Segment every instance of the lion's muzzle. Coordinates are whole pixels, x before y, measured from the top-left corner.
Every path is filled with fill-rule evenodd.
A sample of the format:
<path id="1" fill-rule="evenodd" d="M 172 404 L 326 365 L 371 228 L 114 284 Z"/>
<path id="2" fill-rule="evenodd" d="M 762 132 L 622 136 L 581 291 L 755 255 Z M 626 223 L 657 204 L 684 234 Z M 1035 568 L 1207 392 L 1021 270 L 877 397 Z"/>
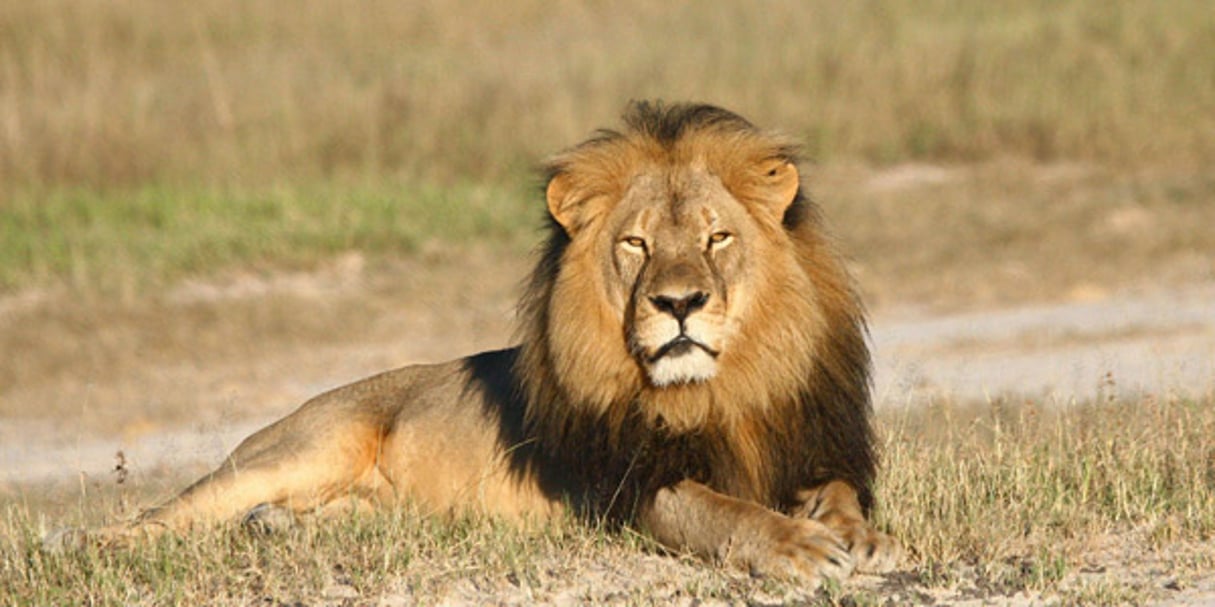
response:
<path id="1" fill-rule="evenodd" d="M 638 327 L 640 331 L 634 335 L 639 360 L 643 365 L 651 382 L 656 386 L 707 381 L 716 375 L 719 350 L 714 344 L 717 339 L 714 319 L 719 311 L 711 303 L 712 298 L 708 292 L 698 289 L 672 290 L 642 298 L 644 310 Z"/>

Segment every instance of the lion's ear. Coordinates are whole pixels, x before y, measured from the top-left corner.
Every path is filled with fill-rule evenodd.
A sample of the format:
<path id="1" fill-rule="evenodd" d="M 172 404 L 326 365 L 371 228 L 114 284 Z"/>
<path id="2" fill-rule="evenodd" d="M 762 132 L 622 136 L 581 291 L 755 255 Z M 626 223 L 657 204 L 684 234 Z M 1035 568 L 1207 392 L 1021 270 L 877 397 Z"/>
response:
<path id="1" fill-rule="evenodd" d="M 567 174 L 563 173 L 558 173 L 551 178 L 546 189 L 547 206 L 552 217 L 572 236 L 578 225 L 578 203 L 575 191 Z"/>
<path id="2" fill-rule="evenodd" d="M 800 185 L 800 179 L 798 169 L 794 163 L 783 159 L 775 159 L 762 165 L 765 198 L 771 205 L 772 209 L 778 217 L 783 217 L 784 213 L 796 198 Z"/>

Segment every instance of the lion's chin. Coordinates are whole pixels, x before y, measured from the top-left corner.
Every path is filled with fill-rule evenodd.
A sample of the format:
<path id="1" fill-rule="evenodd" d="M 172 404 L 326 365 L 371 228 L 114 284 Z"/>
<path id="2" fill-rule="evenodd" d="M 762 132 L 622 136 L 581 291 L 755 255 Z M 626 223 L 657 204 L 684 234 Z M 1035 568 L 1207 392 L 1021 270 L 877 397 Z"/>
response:
<path id="1" fill-rule="evenodd" d="M 667 355 L 650 362 L 646 366 L 646 370 L 651 383 L 657 387 L 664 387 L 689 383 L 705 382 L 713 378 L 717 371 L 717 362 L 709 353 L 699 348 L 691 348 L 681 353 Z"/>

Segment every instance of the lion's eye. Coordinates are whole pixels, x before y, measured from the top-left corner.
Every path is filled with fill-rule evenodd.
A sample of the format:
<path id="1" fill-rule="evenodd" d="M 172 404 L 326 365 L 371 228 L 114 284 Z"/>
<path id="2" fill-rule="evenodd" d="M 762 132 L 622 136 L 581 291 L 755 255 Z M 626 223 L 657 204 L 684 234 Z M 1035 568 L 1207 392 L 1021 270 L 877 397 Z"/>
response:
<path id="1" fill-rule="evenodd" d="M 644 253 L 646 250 L 646 242 L 642 237 L 630 236 L 622 239 L 621 242 L 624 246 L 635 251 Z"/>
<path id="2" fill-rule="evenodd" d="M 712 233 L 709 238 L 709 248 L 719 248 L 727 244 L 732 241 L 733 237 L 731 233 L 723 231 Z"/>

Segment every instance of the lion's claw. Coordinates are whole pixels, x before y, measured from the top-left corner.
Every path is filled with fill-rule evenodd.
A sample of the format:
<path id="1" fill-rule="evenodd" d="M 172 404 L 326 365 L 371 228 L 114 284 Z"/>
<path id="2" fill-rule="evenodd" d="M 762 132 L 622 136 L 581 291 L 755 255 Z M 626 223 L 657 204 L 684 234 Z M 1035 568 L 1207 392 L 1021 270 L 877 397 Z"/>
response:
<path id="1" fill-rule="evenodd" d="M 874 529 L 866 524 L 857 527 L 848 539 L 849 551 L 856 565 L 855 569 L 860 572 L 871 573 L 884 573 L 893 570 L 904 555 L 900 543 L 890 536 Z"/>
<path id="2" fill-rule="evenodd" d="M 816 586 L 825 579 L 844 580 L 852 573 L 855 561 L 841 537 L 819 522 L 807 519 L 793 519 L 781 516 L 766 521 L 759 535 L 757 544 L 745 559 L 751 574 L 759 576 L 798 579 Z"/>

